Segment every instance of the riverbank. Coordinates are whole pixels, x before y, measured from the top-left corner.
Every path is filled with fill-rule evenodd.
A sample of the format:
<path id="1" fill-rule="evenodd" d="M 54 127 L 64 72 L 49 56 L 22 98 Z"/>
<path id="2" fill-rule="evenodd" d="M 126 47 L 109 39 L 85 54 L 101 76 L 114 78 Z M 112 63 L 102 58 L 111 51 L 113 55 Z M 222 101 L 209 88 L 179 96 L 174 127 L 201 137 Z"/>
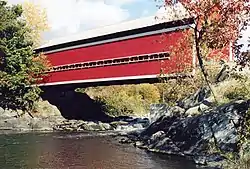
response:
<path id="1" fill-rule="evenodd" d="M 113 118 L 109 122 L 95 121 L 73 120 L 69 120 L 63 117 L 57 107 L 52 105 L 47 101 L 40 101 L 36 103 L 36 109 L 31 113 L 24 112 L 19 110 L 16 111 L 12 110 L 5 110 L 0 107 L 0 131 L 5 131 L 5 130 L 25 132 L 26 131 L 32 131 L 51 132 L 56 131 L 75 132 L 96 131 L 116 131 L 123 132 L 137 130 L 141 130 L 149 125 L 149 120 L 146 118 L 138 118 L 125 116 Z"/>
<path id="2" fill-rule="evenodd" d="M 150 119 L 151 124 L 142 131 L 129 133 L 126 138 L 122 138 L 120 142 L 126 144 L 132 144 L 136 147 L 152 152 L 182 156 L 189 158 L 198 165 L 207 166 L 214 168 L 227 169 L 235 169 L 244 168 L 248 169 L 250 165 L 250 146 L 249 142 L 250 124 L 250 114 L 249 71 L 237 72 L 232 69 L 220 73 L 216 81 L 211 85 L 212 91 L 207 87 L 202 87 L 194 93 L 170 106 L 166 104 L 160 104 L 152 105 Z"/>
<path id="3" fill-rule="evenodd" d="M 239 152 L 238 145 L 240 138 L 240 133 L 238 132 L 242 127 L 242 122 L 250 106 L 250 101 L 238 100 L 227 104 L 222 105 L 207 111 L 207 112 L 199 115 L 186 117 L 188 116 L 183 114 L 179 116 L 172 114 L 171 109 L 167 108 L 164 114 L 143 131 L 138 133 L 133 132 L 129 134 L 127 140 L 122 140 L 123 143 L 131 143 L 140 148 L 153 152 L 158 152 L 167 154 L 184 156 L 189 157 L 197 164 L 201 165 L 218 166 L 226 159 L 228 153 Z M 158 113 L 163 110 L 158 108 L 154 109 L 155 113 Z"/>
<path id="4" fill-rule="evenodd" d="M 244 151 L 250 149 L 247 141 L 250 131 L 250 113 L 249 109 L 250 105 L 250 87 L 250 83 L 249 76 L 225 69 L 215 76 L 216 80 L 212 85 L 213 93 L 209 87 L 201 87 L 195 93 L 191 94 L 183 99 L 179 99 L 175 104 L 152 104 L 149 115 L 145 118 L 138 118 L 125 116 L 106 118 L 102 122 L 100 119 L 95 121 L 73 120 L 69 120 L 64 118 L 59 110 L 48 102 L 40 100 L 33 111 L 28 113 L 19 111 L 4 110 L 0 108 L 0 130 L 8 130 L 24 132 L 25 131 L 55 132 L 59 131 L 72 133 L 77 132 L 82 132 L 95 131 L 118 136 L 122 136 L 119 143 L 131 144 L 138 148 L 145 149 L 150 152 L 154 152 L 187 157 L 199 165 L 221 168 L 223 163 L 229 159 L 239 159 L 244 154 L 250 154 L 250 151 Z M 73 98 L 81 98 L 78 93 L 77 97 L 69 97 L 64 100 L 64 104 Z M 93 112 L 85 109 L 87 116 Z M 82 109 L 83 106 L 79 102 L 78 107 Z M 69 110 L 72 107 L 63 105 Z M 88 104 L 94 101 L 89 99 Z"/>

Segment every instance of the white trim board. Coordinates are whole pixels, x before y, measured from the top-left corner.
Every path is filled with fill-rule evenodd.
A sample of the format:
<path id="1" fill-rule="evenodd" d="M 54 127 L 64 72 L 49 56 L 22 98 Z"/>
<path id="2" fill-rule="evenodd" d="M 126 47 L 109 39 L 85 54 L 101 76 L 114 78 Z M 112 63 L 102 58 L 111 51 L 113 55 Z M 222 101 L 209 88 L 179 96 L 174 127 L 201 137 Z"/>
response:
<path id="1" fill-rule="evenodd" d="M 131 76 L 119 77 L 107 78 L 93 79 L 81 80 L 67 81 L 57 82 L 47 83 L 39 84 L 36 86 L 49 86 L 56 85 L 71 84 L 88 83 L 100 82 L 115 81 L 128 80 L 145 79 L 157 78 L 160 75 L 142 75 L 140 76 Z"/>

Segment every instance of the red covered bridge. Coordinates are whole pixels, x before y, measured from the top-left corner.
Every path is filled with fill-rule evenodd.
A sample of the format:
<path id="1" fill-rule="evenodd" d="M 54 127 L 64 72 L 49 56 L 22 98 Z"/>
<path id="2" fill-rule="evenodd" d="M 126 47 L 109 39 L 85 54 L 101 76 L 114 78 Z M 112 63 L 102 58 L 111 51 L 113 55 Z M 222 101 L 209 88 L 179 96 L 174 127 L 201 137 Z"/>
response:
<path id="1" fill-rule="evenodd" d="M 165 21 L 155 21 L 155 19 L 149 18 L 136 20 L 83 32 L 84 34 L 69 38 L 61 39 L 57 41 L 53 41 L 37 49 L 37 52 L 44 52 L 48 58 L 53 67 L 49 70 L 49 76 L 39 85 L 46 86 L 80 84 L 88 84 L 93 83 L 100 84 L 104 83 L 111 84 L 114 82 L 123 83 L 130 81 L 137 80 L 146 82 L 157 78 L 160 73 L 162 67 L 164 64 L 165 73 L 173 72 L 176 68 L 170 52 L 170 46 L 175 45 L 178 39 L 182 37 L 182 31 L 190 26 L 194 22 L 190 19 L 179 21 L 163 22 Z M 191 53 L 189 61 L 191 65 L 195 59 L 192 59 L 192 55 Z"/>

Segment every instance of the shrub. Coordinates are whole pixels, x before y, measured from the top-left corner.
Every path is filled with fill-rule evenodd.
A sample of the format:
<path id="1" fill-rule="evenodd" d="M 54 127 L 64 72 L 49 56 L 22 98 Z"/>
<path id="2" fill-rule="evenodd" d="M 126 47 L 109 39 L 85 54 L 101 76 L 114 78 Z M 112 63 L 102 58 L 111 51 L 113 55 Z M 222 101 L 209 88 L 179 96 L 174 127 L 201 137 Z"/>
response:
<path id="1" fill-rule="evenodd" d="M 243 156 L 245 157 L 241 157 L 241 158 L 236 160 L 232 160 L 227 163 L 224 168 L 227 169 L 249 169 L 250 167 L 250 156 Z"/>
<path id="2" fill-rule="evenodd" d="M 99 102 L 103 103 L 105 106 L 103 107 L 105 112 L 110 115 L 112 116 L 133 115 L 138 116 L 142 116 L 148 113 L 149 108 L 151 103 L 158 103 L 160 99 L 160 95 L 158 89 L 154 85 L 150 84 L 141 84 L 137 85 L 118 85 L 112 86 L 92 87 L 88 88 L 79 90 L 77 91 L 85 92 L 92 98 Z"/>
<path id="3" fill-rule="evenodd" d="M 245 80 L 244 81 L 232 78 L 231 78 L 217 84 L 213 85 L 213 90 L 216 96 L 217 100 L 219 104 L 226 103 L 232 100 L 239 99 L 246 99 L 250 98 L 250 92 L 249 94 L 250 88 L 250 81 L 249 79 Z"/>

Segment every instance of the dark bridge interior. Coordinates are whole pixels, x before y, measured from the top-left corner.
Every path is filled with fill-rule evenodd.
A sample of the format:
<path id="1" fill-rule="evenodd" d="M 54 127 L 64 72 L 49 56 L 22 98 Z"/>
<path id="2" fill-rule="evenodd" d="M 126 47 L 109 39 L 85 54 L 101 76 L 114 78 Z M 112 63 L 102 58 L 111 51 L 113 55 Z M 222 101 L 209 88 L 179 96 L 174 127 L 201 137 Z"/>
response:
<path id="1" fill-rule="evenodd" d="M 43 91 L 42 97 L 44 100 L 48 100 L 51 104 L 55 105 L 60 111 L 63 117 L 70 120 L 72 119 L 76 120 L 95 121 L 100 121 L 107 122 L 112 121 L 113 118 L 107 115 L 103 112 L 103 107 L 104 106 L 99 103 L 95 102 L 95 100 L 91 99 L 87 94 L 83 93 L 76 92 L 73 90 L 65 90 L 65 88 L 59 88 L 49 88 L 43 89 L 44 93 Z"/>

